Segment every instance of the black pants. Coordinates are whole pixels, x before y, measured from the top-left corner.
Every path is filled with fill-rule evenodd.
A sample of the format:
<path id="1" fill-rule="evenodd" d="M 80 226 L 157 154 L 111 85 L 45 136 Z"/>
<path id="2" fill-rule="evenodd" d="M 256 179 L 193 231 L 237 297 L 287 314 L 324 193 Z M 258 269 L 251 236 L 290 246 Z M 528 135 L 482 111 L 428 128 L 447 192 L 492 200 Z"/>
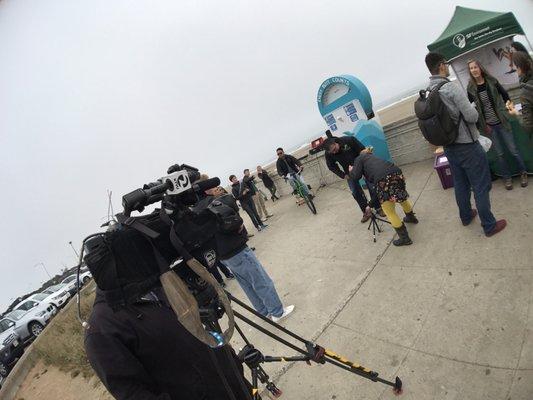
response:
<path id="1" fill-rule="evenodd" d="M 209 271 L 215 278 L 219 284 L 223 283 L 223 279 L 221 274 L 220 274 L 219 270 L 228 278 L 232 275 L 231 271 L 224 265 L 219 261 L 217 261 L 215 265 L 209 269 Z"/>
<path id="2" fill-rule="evenodd" d="M 277 187 L 273 184 L 271 187 L 267 187 L 271 194 L 272 200 L 277 199 L 279 199 L 280 198 L 276 196 Z"/>
<path id="3" fill-rule="evenodd" d="M 378 209 L 381 207 L 374 188 L 372 185 L 367 182 L 367 186 L 371 197 L 370 204 L 368 201 L 363 189 L 360 185 L 358 181 L 356 181 L 350 177 L 348 180 L 348 185 L 352 194 L 352 195 L 358 204 L 362 211 L 364 213 L 367 206 L 369 205 L 373 208 Z"/>
<path id="4" fill-rule="evenodd" d="M 249 216 L 252 222 L 256 228 L 258 228 L 263 225 L 263 224 L 255 206 L 255 204 L 252 197 L 250 199 L 245 201 L 243 200 L 241 201 L 241 205 L 243 209 Z"/>

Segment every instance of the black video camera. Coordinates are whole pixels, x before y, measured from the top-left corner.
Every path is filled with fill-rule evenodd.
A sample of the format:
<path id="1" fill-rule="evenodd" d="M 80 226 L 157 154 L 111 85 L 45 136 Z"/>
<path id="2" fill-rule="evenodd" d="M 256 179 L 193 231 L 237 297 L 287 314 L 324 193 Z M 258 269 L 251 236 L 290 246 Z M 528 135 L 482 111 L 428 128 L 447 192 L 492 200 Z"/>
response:
<path id="1" fill-rule="evenodd" d="M 130 304 L 157 285 L 162 272 L 171 266 L 186 284 L 201 306 L 210 302 L 214 294 L 209 285 L 185 265 L 183 258 L 192 256 L 209 268 L 216 260 L 214 237 L 216 221 L 190 209 L 204 196 L 204 191 L 220 185 L 220 178 L 215 178 L 199 181 L 201 176 L 198 169 L 185 164 L 179 165 L 175 164 L 168 169 L 168 175 L 131 192 L 123 196 L 122 202 L 124 211 L 116 216 L 117 222 L 110 224 L 107 232 L 94 236 L 85 243 L 85 261 L 98 286 L 103 292 L 109 305 L 114 308 Z M 142 212 L 145 207 L 161 201 L 161 208 L 145 215 L 132 217 L 131 212 L 136 211 Z M 172 239 L 174 235 L 182 247 L 180 251 Z"/>

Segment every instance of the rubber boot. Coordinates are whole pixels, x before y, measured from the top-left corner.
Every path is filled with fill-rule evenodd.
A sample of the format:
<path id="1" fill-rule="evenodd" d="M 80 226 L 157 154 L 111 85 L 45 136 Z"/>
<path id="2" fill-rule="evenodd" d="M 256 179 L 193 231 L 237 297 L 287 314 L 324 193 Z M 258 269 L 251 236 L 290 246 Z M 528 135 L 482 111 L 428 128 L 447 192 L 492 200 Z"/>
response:
<path id="1" fill-rule="evenodd" d="M 396 231 L 399 237 L 398 239 L 393 241 L 393 244 L 396 246 L 412 245 L 412 241 L 409 236 L 405 225 L 403 223 L 402 226 L 398 228 L 394 228 Z"/>
<path id="2" fill-rule="evenodd" d="M 411 223 L 416 224 L 419 222 L 415 215 L 415 214 L 412 210 L 410 213 L 406 213 L 405 217 L 403 218 L 403 222 L 407 223 Z"/>

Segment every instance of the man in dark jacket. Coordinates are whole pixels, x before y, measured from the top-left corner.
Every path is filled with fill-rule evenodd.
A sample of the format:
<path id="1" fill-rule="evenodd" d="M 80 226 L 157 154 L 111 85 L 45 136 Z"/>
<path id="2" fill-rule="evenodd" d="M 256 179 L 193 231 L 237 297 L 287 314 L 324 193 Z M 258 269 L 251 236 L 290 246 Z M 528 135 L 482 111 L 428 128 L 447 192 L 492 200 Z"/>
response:
<path id="1" fill-rule="evenodd" d="M 281 147 L 276 150 L 278 158 L 276 164 L 278 175 L 288 180 L 289 183 L 294 190 L 296 189 L 296 184 L 295 182 L 297 178 L 302 184 L 303 189 L 307 195 L 313 197 L 309 191 L 310 187 L 306 184 L 301 174 L 303 167 L 300 161 L 293 156 L 288 154 L 285 154 L 283 149 Z"/>
<path id="2" fill-rule="evenodd" d="M 259 215 L 256 208 L 253 198 L 253 193 L 249 187 L 243 181 L 239 181 L 235 175 L 231 175 L 229 178 L 232 186 L 232 193 L 234 198 L 239 201 L 243 209 L 249 216 L 253 224 L 259 232 L 263 229 L 269 225 L 264 224 Z"/>
<path id="3" fill-rule="evenodd" d="M 327 168 L 341 178 L 346 180 L 353 196 L 363 213 L 362 223 L 367 222 L 371 216 L 371 210 L 365 194 L 358 181 L 350 177 L 349 171 L 349 167 L 353 165 L 354 161 L 358 155 L 367 151 L 364 145 L 353 136 L 345 136 L 340 138 L 336 137 L 332 137 L 325 140 L 323 144 Z M 370 206 L 376 209 L 382 216 L 382 211 L 376 196 L 373 186 L 367 184 L 368 186 L 371 198 Z"/>
<path id="4" fill-rule="evenodd" d="M 264 185 L 271 193 L 271 199 L 274 203 L 274 201 L 279 199 L 279 198 L 276 194 L 277 189 L 272 179 L 269 175 L 267 171 L 263 170 L 261 166 L 257 166 L 257 174 L 258 176 L 262 181 Z"/>
<path id="5" fill-rule="evenodd" d="M 111 394 L 118 400 L 230 400 L 231 396 L 227 393 L 224 383 L 217 372 L 217 364 L 236 399 L 241 400 L 249 399 L 250 395 L 243 391 L 246 387 L 240 363 L 236 365 L 233 351 L 229 347 L 223 348 L 211 349 L 188 332 L 179 322 L 162 289 L 158 287 L 139 298 L 132 306 L 119 308 L 114 310 L 108 305 L 102 292 L 97 289 L 95 302 L 85 337 L 85 347 L 89 361 L 98 376 Z M 239 371 L 240 377 L 236 375 L 235 370 Z"/>
<path id="6" fill-rule="evenodd" d="M 215 236 L 217 252 L 221 262 L 232 271 L 241 287 L 258 313 L 270 317 L 274 322 L 279 322 L 293 312 L 295 305 L 283 306 L 273 282 L 251 249 L 247 246 L 248 236 L 245 228 L 242 224 L 234 230 L 217 229 Z M 228 195 L 221 195 L 215 188 L 205 191 L 209 196 L 206 202 L 212 202 L 216 199 L 238 214 L 238 207 L 232 197 Z"/>

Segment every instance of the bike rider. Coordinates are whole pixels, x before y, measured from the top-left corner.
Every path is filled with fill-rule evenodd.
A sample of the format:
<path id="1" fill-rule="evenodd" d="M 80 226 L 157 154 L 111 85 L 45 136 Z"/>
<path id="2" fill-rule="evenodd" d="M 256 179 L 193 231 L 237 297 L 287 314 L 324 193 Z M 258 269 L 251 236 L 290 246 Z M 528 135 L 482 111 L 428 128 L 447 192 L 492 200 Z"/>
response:
<path id="1" fill-rule="evenodd" d="M 278 158 L 276 165 L 278 175 L 282 177 L 287 180 L 293 189 L 296 190 L 296 182 L 297 178 L 302 184 L 302 187 L 305 194 L 311 199 L 315 197 L 309 191 L 310 187 L 305 182 L 301 174 L 303 167 L 300 161 L 293 156 L 288 154 L 285 154 L 283 149 L 280 147 L 276 150 Z"/>

